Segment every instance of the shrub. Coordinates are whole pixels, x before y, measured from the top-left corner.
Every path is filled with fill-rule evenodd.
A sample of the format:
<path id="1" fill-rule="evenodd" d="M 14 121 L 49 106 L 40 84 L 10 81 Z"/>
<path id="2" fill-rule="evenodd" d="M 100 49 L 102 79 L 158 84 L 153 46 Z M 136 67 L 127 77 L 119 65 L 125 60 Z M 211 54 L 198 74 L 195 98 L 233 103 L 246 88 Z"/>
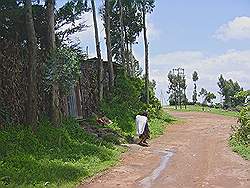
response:
<path id="1" fill-rule="evenodd" d="M 245 145 L 250 145 L 250 106 L 246 107 L 241 110 L 239 119 L 240 125 L 234 129 L 234 133 L 233 136 L 236 141 Z"/>
<path id="2" fill-rule="evenodd" d="M 114 90 L 112 96 L 107 97 L 103 102 L 101 108 L 102 112 L 109 118 L 116 123 L 117 127 L 121 129 L 122 132 L 126 135 L 130 135 L 134 134 L 135 128 L 134 124 L 135 116 L 145 110 L 149 111 L 150 118 L 157 117 L 161 109 L 161 105 L 159 100 L 155 97 L 154 90 L 154 84 L 150 83 L 150 104 L 146 105 L 143 101 L 144 101 L 144 83 L 143 79 L 135 77 L 124 77 L 123 74 L 118 74 L 116 81 Z"/>

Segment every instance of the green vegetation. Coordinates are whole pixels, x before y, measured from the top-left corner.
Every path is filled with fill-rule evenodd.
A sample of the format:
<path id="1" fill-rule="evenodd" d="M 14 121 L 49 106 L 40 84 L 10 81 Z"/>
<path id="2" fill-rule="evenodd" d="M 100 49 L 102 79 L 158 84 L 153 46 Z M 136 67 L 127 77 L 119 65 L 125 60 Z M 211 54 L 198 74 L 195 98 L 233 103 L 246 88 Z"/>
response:
<path id="1" fill-rule="evenodd" d="M 151 136 L 155 138 L 163 133 L 167 123 L 169 123 L 174 120 L 167 114 L 162 111 L 159 101 L 154 97 L 154 83 L 150 83 L 150 104 L 146 105 L 143 101 L 145 95 L 143 91 L 144 83 L 143 78 L 125 78 L 119 75 L 116 80 L 116 85 L 112 97 L 108 96 L 103 102 L 101 112 L 114 122 L 110 125 L 98 125 L 96 121 L 96 116 L 80 123 L 73 119 L 67 119 L 61 124 L 60 128 L 57 128 L 47 121 L 42 121 L 38 126 L 35 132 L 28 126 L 23 125 L 15 126 L 6 125 L 0 133 L 0 187 L 4 186 L 9 187 L 43 187 L 46 185 L 50 187 L 73 187 L 81 181 L 115 164 L 119 161 L 119 156 L 125 149 L 118 145 L 124 142 L 130 142 L 135 134 L 135 116 L 144 110 L 148 109 L 149 113 Z"/>
<path id="2" fill-rule="evenodd" d="M 228 80 L 224 79 L 222 75 L 220 75 L 218 83 L 217 83 L 220 89 L 219 93 L 223 98 L 223 108 L 235 110 L 237 110 L 238 106 L 243 106 L 246 98 L 249 93 L 245 91 L 244 93 L 243 88 L 242 88 L 237 81 L 235 82 L 231 79 Z"/>
<path id="3" fill-rule="evenodd" d="M 120 154 L 126 150 L 117 143 L 118 136 L 110 134 L 104 137 L 98 137 L 93 133 L 88 133 L 81 127 L 79 123 L 72 119 L 64 121 L 61 128 L 55 128 L 48 122 L 40 123 L 36 133 L 32 133 L 32 129 L 21 126 L 18 128 L 7 128 L 0 132 L 0 182 L 0 187 L 43 187 L 46 185 L 49 187 L 73 187 L 81 181 L 118 163 Z M 163 134 L 166 124 L 174 120 L 168 114 L 163 113 L 159 119 L 155 118 L 151 119 L 150 124 L 151 133 L 153 138 Z M 115 123 L 109 127 L 114 130 L 117 124 Z M 98 129 L 103 128 L 95 124 L 90 127 L 94 126 Z M 135 127 L 134 123 L 131 122 L 131 126 Z"/>
<path id="4" fill-rule="evenodd" d="M 118 163 L 120 154 L 126 150 L 120 146 L 115 145 L 117 137 L 98 137 L 83 130 L 79 123 L 72 119 L 64 121 L 61 128 L 54 128 L 50 123 L 46 122 L 40 123 L 37 131 L 34 135 L 31 128 L 24 127 L 14 128 L 7 128 L 0 132 L 0 187 L 43 187 L 46 185 L 49 187 L 73 187 L 83 180 Z M 150 126 L 152 138 L 162 135 L 167 124 L 174 120 L 166 113 L 162 114 L 160 119 L 154 118 L 150 121 Z M 112 125 L 111 128 L 112 128 L 117 125 Z"/>
<path id="5" fill-rule="evenodd" d="M 32 134 L 32 130 L 26 126 L 21 126 L 18 128 L 6 128 L 0 132 L 0 179 L 1 177 L 0 188 L 4 185 L 10 185 L 7 187 L 14 187 L 21 186 L 25 187 L 33 185 L 37 187 L 42 187 L 46 184 L 52 187 L 68 185 L 65 187 L 72 187 L 84 178 L 91 176 L 100 171 L 112 165 L 116 164 L 122 149 L 104 139 L 95 137 L 92 135 L 86 133 L 74 119 L 64 121 L 61 128 L 54 128 L 50 123 L 46 122 L 40 123 L 37 132 Z"/>
<path id="6" fill-rule="evenodd" d="M 196 105 L 187 105 L 187 108 L 186 109 L 182 108 L 184 109 L 178 109 L 178 111 L 187 111 L 187 112 L 191 111 L 202 112 L 206 112 L 222 115 L 234 117 L 238 117 L 239 116 L 239 112 L 234 111 L 226 110 L 219 108 L 214 108 L 206 106 Z M 169 110 L 174 110 L 174 108 L 172 107 L 168 107 Z"/>
<path id="7" fill-rule="evenodd" d="M 241 112 L 240 111 L 239 121 L 240 125 L 235 127 L 234 128 L 234 132 L 230 139 L 230 143 L 233 148 L 233 152 L 234 151 L 238 153 L 245 158 L 249 160 L 250 160 L 250 106 L 243 108 Z"/>
<path id="8" fill-rule="evenodd" d="M 161 105 L 154 95 L 155 82 L 148 83 L 148 55 L 146 31 L 146 15 L 152 13 L 154 6 L 154 0 L 134 1 L 120 1 L 116 3 L 112 1 L 106 1 L 98 7 L 102 16 L 105 29 L 108 61 L 109 67 L 104 67 L 100 60 L 101 56 L 97 26 L 95 32 L 98 60 L 94 66 L 89 65 L 90 75 L 83 74 L 86 69 L 85 63 L 89 53 L 82 50 L 78 41 L 71 39 L 72 35 L 90 27 L 80 20 L 85 13 L 91 10 L 87 0 L 70 0 L 56 8 L 55 0 L 35 1 L 25 0 L 21 2 L 17 0 L 0 2 L 0 10 L 7 13 L 0 18 L 0 36 L 2 40 L 0 44 L 2 62 L 0 68 L 1 72 L 0 97 L 0 186 L 17 187 L 72 187 L 80 181 L 118 162 L 119 155 L 124 149 L 118 144 L 131 140 L 135 132 L 135 116 L 145 110 L 149 111 L 153 137 L 163 132 L 164 124 L 171 120 L 161 113 Z M 146 66 L 145 77 L 139 77 L 142 71 L 133 54 L 133 46 L 143 30 L 144 32 Z M 110 125 L 97 125 L 96 118 L 100 115 L 105 115 L 114 122 Z M 77 111 L 77 115 L 86 119 L 80 123 L 68 117 L 73 111 Z M 92 0 L 92 10 L 95 19 L 95 7 Z M 112 63 L 112 59 L 116 59 L 116 63 Z M 123 72 L 123 76 L 119 75 L 119 71 Z M 95 114 L 93 117 L 89 118 L 90 114 Z M 44 117 L 50 119 L 45 121 Z M 90 92 L 91 96 L 87 97 Z"/>
<path id="9" fill-rule="evenodd" d="M 155 86 L 154 82 L 150 83 L 149 90 L 150 100 L 148 105 L 145 104 L 144 79 L 140 78 L 133 78 L 124 77 L 123 74 L 119 74 L 116 80 L 115 87 L 114 91 L 112 96 L 107 97 L 104 101 L 102 105 L 102 112 L 116 124 L 116 129 L 120 129 L 120 130 L 127 138 L 132 137 L 135 133 L 135 118 L 137 114 L 141 113 L 146 110 L 149 112 L 149 119 L 161 118 L 161 105 L 159 101 L 155 96 L 154 90 Z"/>
<path id="10" fill-rule="evenodd" d="M 150 130 L 150 134 L 152 139 L 157 137 L 163 134 L 165 130 L 171 123 L 176 122 L 176 119 L 175 119 L 165 112 L 161 112 L 163 113 L 157 118 L 155 118 L 151 119 L 149 124 Z"/>
<path id="11" fill-rule="evenodd" d="M 242 156 L 244 158 L 248 160 L 250 160 L 250 148 L 249 144 L 248 146 L 241 143 L 237 141 L 238 140 L 234 137 L 233 136 L 230 140 L 230 144 L 234 152 L 236 152 Z"/>

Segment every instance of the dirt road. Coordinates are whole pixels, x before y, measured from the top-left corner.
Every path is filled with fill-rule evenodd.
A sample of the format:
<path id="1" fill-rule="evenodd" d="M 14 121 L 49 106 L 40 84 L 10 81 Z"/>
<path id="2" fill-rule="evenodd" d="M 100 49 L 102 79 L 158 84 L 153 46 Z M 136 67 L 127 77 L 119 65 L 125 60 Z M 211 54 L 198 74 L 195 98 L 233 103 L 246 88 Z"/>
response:
<path id="1" fill-rule="evenodd" d="M 80 187 L 97 188 L 135 188 L 139 187 L 150 188 L 150 187 L 157 188 L 194 188 L 198 187 L 225 188 L 237 188 L 241 187 L 250 188 L 250 162 L 243 159 L 235 153 L 233 153 L 228 145 L 228 140 L 231 130 L 231 125 L 236 124 L 236 119 L 208 113 L 188 112 L 171 112 L 174 116 L 185 119 L 185 123 L 171 126 L 163 136 L 151 141 L 151 147 L 145 148 L 134 145 L 130 145 L 130 151 L 124 154 L 120 165 L 107 171 L 103 174 L 80 186 Z"/>

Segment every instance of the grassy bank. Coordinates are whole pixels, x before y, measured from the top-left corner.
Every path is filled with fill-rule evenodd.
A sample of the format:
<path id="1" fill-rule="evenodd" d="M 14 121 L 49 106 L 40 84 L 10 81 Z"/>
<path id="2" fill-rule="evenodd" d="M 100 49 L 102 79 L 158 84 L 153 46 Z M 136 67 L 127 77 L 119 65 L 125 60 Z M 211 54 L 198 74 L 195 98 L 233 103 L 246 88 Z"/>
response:
<path id="1" fill-rule="evenodd" d="M 233 136 L 233 138 L 231 138 L 229 142 L 231 147 L 232 147 L 233 151 L 241 155 L 244 159 L 249 160 L 250 160 L 250 145 L 243 144 L 237 141 L 237 138 L 236 140 Z"/>
<path id="2" fill-rule="evenodd" d="M 0 187 L 45 187 L 75 187 L 81 181 L 118 163 L 120 154 L 126 150 L 121 147 L 117 141 L 121 137 L 123 141 L 126 141 L 126 136 L 120 134 L 119 129 L 116 124 L 109 127 L 94 125 L 96 131 L 105 131 L 105 136 L 98 135 L 94 132 L 84 130 L 86 127 L 72 119 L 65 120 L 61 128 L 53 128 L 50 123 L 46 122 L 40 123 L 36 133 L 32 133 L 31 129 L 21 125 L 17 128 L 8 128 L 1 130 L 0 135 Z M 168 114 L 164 113 L 160 116 L 150 120 L 150 127 L 153 139 L 162 134 L 167 124 L 174 120 Z"/>
<path id="3" fill-rule="evenodd" d="M 8 128 L 0 131 L 0 137 L 0 187 L 44 187 L 45 185 L 49 187 L 73 187 L 81 180 L 107 168 L 117 163 L 119 156 L 124 149 L 105 140 L 86 133 L 75 120 L 68 120 L 63 123 L 62 128 L 54 128 L 48 123 L 41 123 L 38 128 L 37 132 L 34 135 L 28 127 Z"/>
<path id="4" fill-rule="evenodd" d="M 34 134 L 28 126 L 8 125 L 0 131 L 0 187 L 61 187 L 74 187 L 81 181 L 118 163 L 120 154 L 126 150 L 119 144 L 133 141 L 133 137 L 135 134 L 135 116 L 145 110 L 149 111 L 150 127 L 152 139 L 162 134 L 167 124 L 173 121 L 171 117 L 161 110 L 161 106 L 159 100 L 155 97 L 154 90 L 154 84 L 150 83 L 150 103 L 145 105 L 144 79 L 140 78 L 131 78 L 125 77 L 122 73 L 117 76 L 114 90 L 111 96 L 106 96 L 101 105 L 99 113 L 95 116 L 79 123 L 76 120 L 70 119 L 65 120 L 59 128 L 53 127 L 50 123 L 45 121 L 40 123 Z M 114 122 L 110 125 L 97 125 L 96 118 L 101 114 L 106 116 Z"/>
<path id="5" fill-rule="evenodd" d="M 216 114 L 221 115 L 233 117 L 237 117 L 239 116 L 239 112 L 226 110 L 219 108 L 203 107 L 199 105 L 187 105 L 187 109 L 184 109 L 184 106 L 183 109 L 179 109 L 178 107 L 177 111 L 182 111 L 189 112 L 193 111 L 200 112 L 207 112 Z M 175 106 L 169 106 L 171 107 L 167 107 L 167 109 L 171 110 L 175 110 L 174 107 Z"/>
<path id="6" fill-rule="evenodd" d="M 177 121 L 175 118 L 171 117 L 168 113 L 164 112 L 161 113 L 163 113 L 159 118 L 155 118 L 151 119 L 149 124 L 150 126 L 150 130 L 151 138 L 155 138 L 163 134 L 166 128 L 173 123 Z"/>
<path id="7" fill-rule="evenodd" d="M 238 120 L 239 124 L 233 127 L 233 131 L 234 131 L 230 139 L 230 144 L 235 152 L 239 153 L 242 157 L 248 160 L 250 160 L 250 106 L 247 106 L 242 109 L 239 115 L 239 119 Z"/>

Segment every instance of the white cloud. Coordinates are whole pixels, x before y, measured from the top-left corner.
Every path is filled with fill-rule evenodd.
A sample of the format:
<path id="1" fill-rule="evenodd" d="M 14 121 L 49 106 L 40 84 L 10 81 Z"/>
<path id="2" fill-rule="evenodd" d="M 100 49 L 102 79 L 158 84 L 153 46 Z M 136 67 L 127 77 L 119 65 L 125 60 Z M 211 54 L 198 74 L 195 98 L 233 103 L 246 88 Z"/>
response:
<path id="1" fill-rule="evenodd" d="M 193 89 L 192 74 L 195 70 L 197 71 L 199 76 L 198 85 L 198 91 L 203 87 L 210 91 L 214 92 L 216 94 L 218 90 L 217 84 L 219 75 L 221 74 L 227 79 L 233 79 L 234 81 L 238 81 L 240 85 L 246 89 L 250 89 L 250 50 L 240 51 L 231 50 L 223 54 L 216 56 L 209 56 L 199 51 L 179 51 L 158 55 L 150 59 L 150 78 L 156 80 L 157 84 L 157 95 L 160 96 L 161 91 L 168 91 L 168 80 L 167 76 L 168 72 L 174 68 L 183 67 L 185 70 L 187 81 L 187 95 L 190 100 L 191 98 Z"/>
<path id="2" fill-rule="evenodd" d="M 240 40 L 245 39 L 250 39 L 250 17 L 243 16 L 241 17 L 237 17 L 233 20 L 219 27 L 217 31 L 215 33 L 214 37 L 220 40 L 226 41 L 232 39 L 236 39 Z"/>
<path id="3" fill-rule="evenodd" d="M 83 49 L 84 50 L 85 50 L 87 46 L 88 48 L 89 57 L 95 57 L 96 55 L 95 43 L 94 26 L 93 21 L 92 12 L 88 12 L 84 14 L 83 14 L 80 20 L 78 20 L 76 24 L 80 22 L 83 22 L 89 27 L 84 30 L 84 31 L 74 34 L 71 38 L 76 41 L 79 41 L 81 46 Z M 101 48 L 102 53 L 104 57 L 104 60 L 106 57 L 106 50 L 105 41 L 104 36 L 105 38 L 105 32 L 103 22 L 101 19 L 100 15 L 98 13 L 97 18 L 97 24 L 99 33 L 99 37 Z"/>
<path id="4" fill-rule="evenodd" d="M 148 39 L 152 40 L 159 39 L 161 34 L 161 32 L 155 25 L 151 18 L 151 15 L 148 15 L 146 18 L 146 23 L 147 31 Z"/>

